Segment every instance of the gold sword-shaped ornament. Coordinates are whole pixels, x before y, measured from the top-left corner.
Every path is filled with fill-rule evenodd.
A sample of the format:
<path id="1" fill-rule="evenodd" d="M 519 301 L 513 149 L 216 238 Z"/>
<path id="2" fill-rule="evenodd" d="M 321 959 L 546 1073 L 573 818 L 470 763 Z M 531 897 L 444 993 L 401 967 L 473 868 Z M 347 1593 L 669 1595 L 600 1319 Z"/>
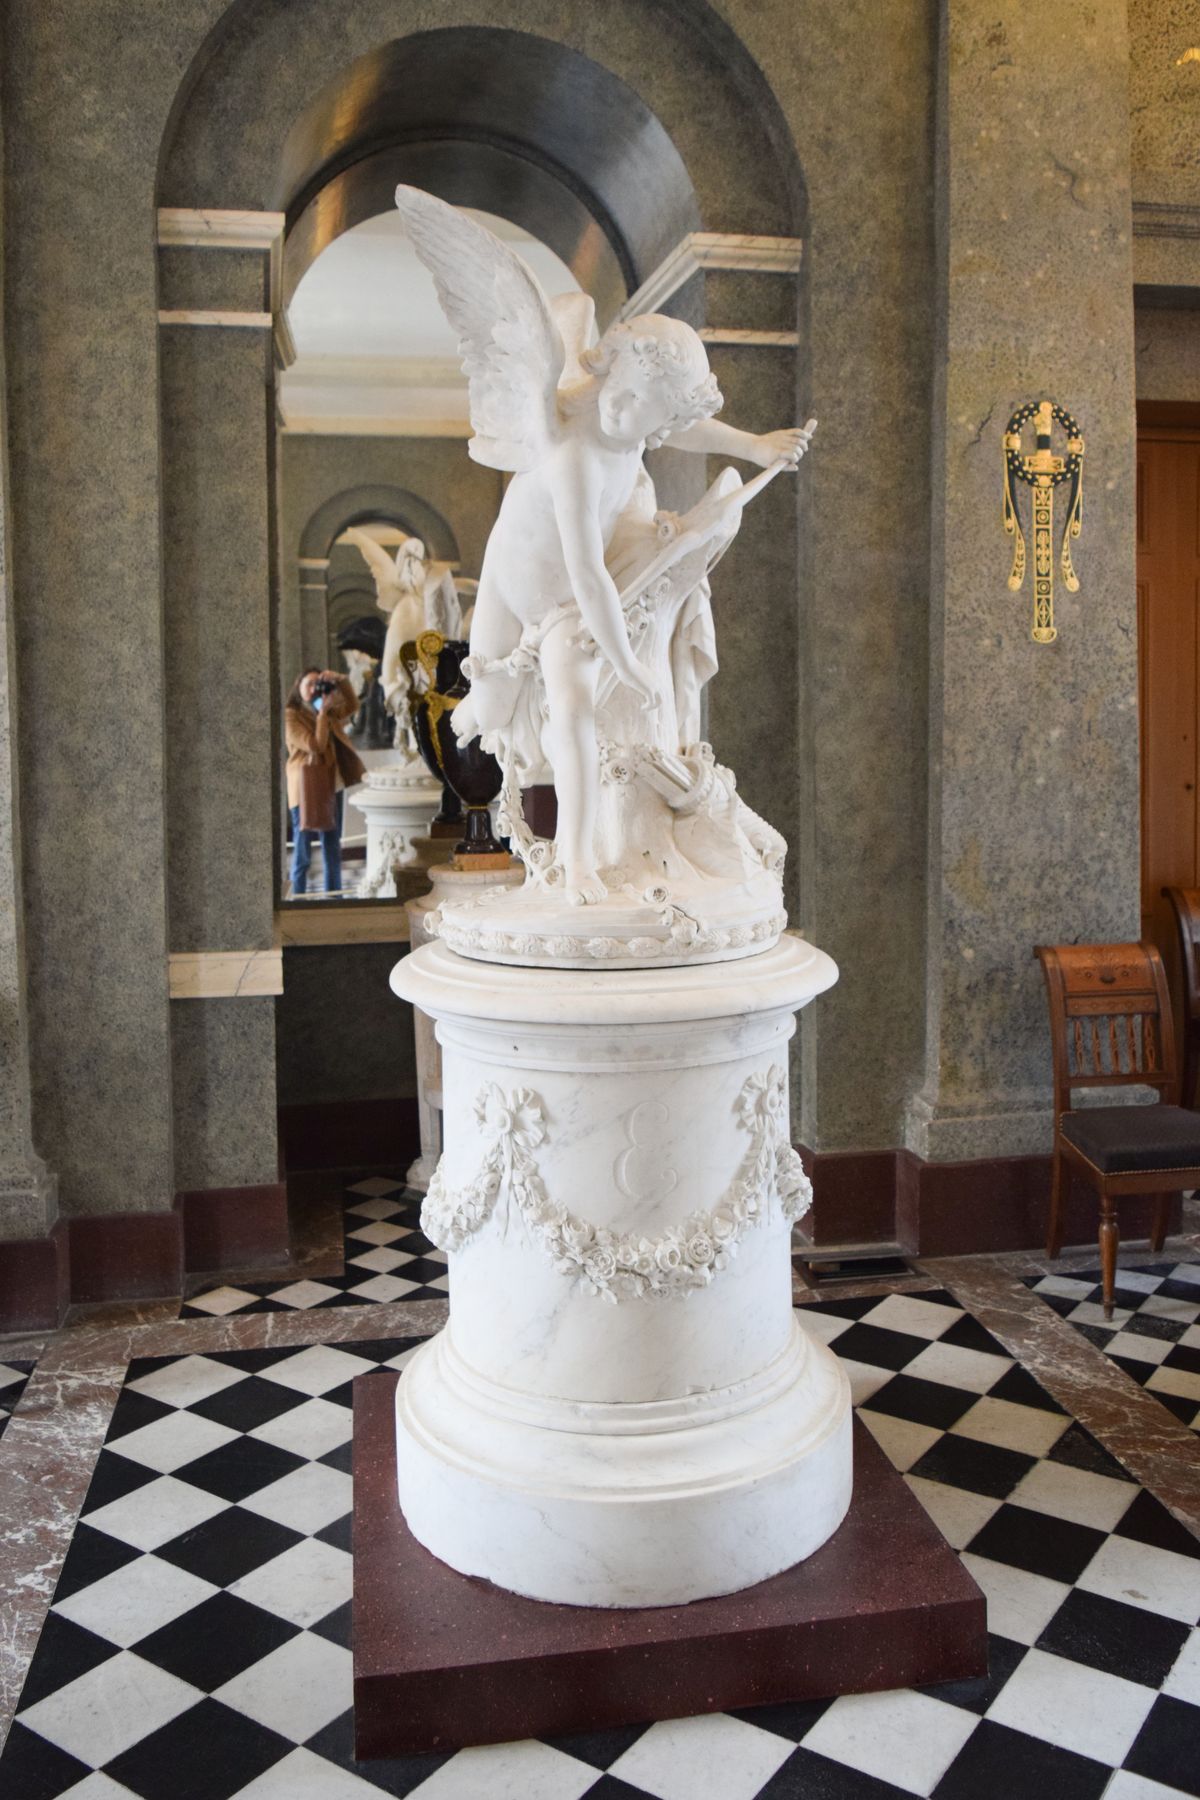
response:
<path id="1" fill-rule="evenodd" d="M 1085 442 L 1076 420 L 1053 402 L 1043 400 L 1020 406 L 1009 421 L 1003 439 L 1004 467 L 1003 526 L 1013 541 L 1013 559 L 1007 587 L 1014 592 L 1022 588 L 1026 569 L 1026 547 L 1016 489 L 1017 482 L 1030 487 L 1034 575 L 1033 641 L 1044 644 L 1053 643 L 1058 635 L 1054 622 L 1054 492 L 1057 487 L 1069 483 L 1068 508 L 1063 530 L 1059 561 L 1067 590 L 1077 592 L 1080 584 L 1071 559 L 1071 540 L 1079 537 L 1082 525 L 1082 462 Z M 1055 422 L 1067 433 L 1066 455 L 1055 455 L 1051 443 Z M 1031 454 L 1023 454 L 1022 431 L 1032 418 L 1035 426 L 1035 448 Z"/>

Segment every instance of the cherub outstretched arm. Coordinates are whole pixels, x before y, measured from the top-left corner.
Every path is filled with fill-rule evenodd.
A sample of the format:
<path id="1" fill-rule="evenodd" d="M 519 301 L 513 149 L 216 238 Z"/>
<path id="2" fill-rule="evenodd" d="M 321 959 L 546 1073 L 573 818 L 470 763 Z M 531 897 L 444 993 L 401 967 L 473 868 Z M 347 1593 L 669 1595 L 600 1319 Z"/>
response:
<path id="1" fill-rule="evenodd" d="M 809 446 L 817 421 L 811 418 L 804 427 L 789 428 L 760 435 L 745 432 L 714 419 L 704 419 L 669 437 L 666 441 L 671 448 L 716 455 L 729 455 L 767 467 L 782 459 L 797 465 Z"/>
<path id="2" fill-rule="evenodd" d="M 601 474 L 573 444 L 562 449 L 551 463 L 550 484 L 558 530 L 571 589 L 584 624 L 621 681 L 651 700 L 656 696 L 652 677 L 632 651 L 616 585 L 605 565 L 605 551 L 599 520 Z"/>

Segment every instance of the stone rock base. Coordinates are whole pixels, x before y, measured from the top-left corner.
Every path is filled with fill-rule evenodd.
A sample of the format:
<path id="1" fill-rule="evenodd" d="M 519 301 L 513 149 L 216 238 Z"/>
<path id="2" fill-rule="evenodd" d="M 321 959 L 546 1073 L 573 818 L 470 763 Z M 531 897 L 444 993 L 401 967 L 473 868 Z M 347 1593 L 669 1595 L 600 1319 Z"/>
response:
<path id="1" fill-rule="evenodd" d="M 399 1510 L 395 1477 L 395 1376 L 370 1375 L 355 1382 L 354 1487 L 354 1684 L 356 1756 L 364 1758 L 431 1752 L 723 1710 L 974 1677 L 987 1672 L 986 1611 L 982 1593 L 864 1428 L 855 1423 L 853 1500 L 846 1521 L 818 1551 L 793 1569 L 735 1594 L 676 1607 L 619 1609 L 564 1606 L 528 1600 L 445 1566 L 415 1542 Z"/>

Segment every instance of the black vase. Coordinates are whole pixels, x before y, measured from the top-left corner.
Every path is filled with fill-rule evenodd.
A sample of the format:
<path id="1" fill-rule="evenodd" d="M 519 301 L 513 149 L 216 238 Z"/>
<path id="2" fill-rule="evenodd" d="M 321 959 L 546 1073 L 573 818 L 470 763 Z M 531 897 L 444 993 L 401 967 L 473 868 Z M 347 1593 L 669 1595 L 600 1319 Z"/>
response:
<path id="1" fill-rule="evenodd" d="M 415 698 L 413 713 L 417 741 L 429 769 L 467 809 L 463 837 L 456 845 L 455 854 L 508 854 L 493 835 L 489 807 L 499 794 L 504 780 L 497 759 L 482 748 L 479 736 L 460 746 L 453 727 L 453 712 L 458 702 L 469 692 L 469 679 L 462 668 L 470 649 L 465 640 L 447 640 L 439 632 L 425 631 L 416 640 L 417 657 L 426 677 L 426 687 Z"/>

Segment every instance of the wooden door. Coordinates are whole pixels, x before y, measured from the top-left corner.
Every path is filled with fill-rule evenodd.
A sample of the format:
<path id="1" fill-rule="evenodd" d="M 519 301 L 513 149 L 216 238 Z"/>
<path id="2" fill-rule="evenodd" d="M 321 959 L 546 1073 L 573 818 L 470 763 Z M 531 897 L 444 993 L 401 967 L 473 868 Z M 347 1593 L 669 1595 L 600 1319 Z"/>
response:
<path id="1" fill-rule="evenodd" d="M 1174 960 L 1174 932 L 1167 903 L 1160 898 L 1163 886 L 1200 887 L 1200 564 L 1200 430 L 1145 426 L 1138 433 L 1137 486 L 1137 574 L 1141 772 L 1142 933 L 1155 941 L 1170 961 Z"/>

